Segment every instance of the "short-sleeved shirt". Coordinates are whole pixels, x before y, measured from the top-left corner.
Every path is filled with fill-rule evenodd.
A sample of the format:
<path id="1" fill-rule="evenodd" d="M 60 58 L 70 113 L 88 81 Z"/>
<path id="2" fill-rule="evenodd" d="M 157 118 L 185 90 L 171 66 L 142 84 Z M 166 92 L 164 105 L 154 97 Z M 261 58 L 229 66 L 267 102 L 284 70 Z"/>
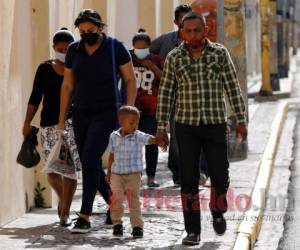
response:
<path id="1" fill-rule="evenodd" d="M 88 55 L 86 51 L 82 40 L 72 43 L 69 47 L 67 52 L 65 64 L 66 68 L 72 69 L 75 80 L 75 88 L 73 97 L 74 109 L 77 110 L 92 112 L 96 112 L 115 108 L 116 98 L 115 93 L 115 88 L 113 71 L 112 48 L 112 38 L 103 34 L 103 39 L 101 45 L 92 55 Z M 128 63 L 131 59 L 129 52 L 120 41 L 114 39 L 115 52 L 116 70 L 122 65 Z"/>
<path id="2" fill-rule="evenodd" d="M 47 60 L 39 65 L 35 75 L 32 92 L 31 93 L 28 103 L 38 108 L 43 98 L 43 105 L 41 113 L 41 119 L 40 123 L 41 127 L 45 127 L 55 125 L 57 124 L 59 119 L 60 105 L 60 99 L 61 87 L 63 79 L 63 76 L 56 73 L 52 65 L 52 60 Z"/>
<path id="3" fill-rule="evenodd" d="M 155 75 L 155 73 L 146 67 L 142 66 L 138 61 L 132 50 L 131 52 L 130 50 L 133 61 L 134 71 L 136 77 L 137 87 L 137 95 L 135 105 L 141 112 L 141 116 L 151 116 L 156 114 L 157 100 L 158 91 L 159 85 L 159 79 Z M 150 54 L 147 59 L 148 59 L 160 69 L 163 70 L 163 61 L 160 56 L 154 54 Z"/>
<path id="4" fill-rule="evenodd" d="M 112 173 L 119 174 L 128 174 L 140 172 L 143 170 L 143 147 L 148 144 L 150 139 L 152 136 L 137 130 L 133 133 L 122 137 L 119 130 L 112 132 L 110 136 L 108 148 L 109 152 L 114 154 L 114 161 L 112 167 Z"/>

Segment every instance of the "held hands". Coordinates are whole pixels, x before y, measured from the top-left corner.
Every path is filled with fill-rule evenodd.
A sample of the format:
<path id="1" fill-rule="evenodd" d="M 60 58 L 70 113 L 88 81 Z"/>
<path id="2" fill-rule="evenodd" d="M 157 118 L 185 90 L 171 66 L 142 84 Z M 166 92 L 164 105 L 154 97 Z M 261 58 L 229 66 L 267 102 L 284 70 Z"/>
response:
<path id="1" fill-rule="evenodd" d="M 157 144 L 160 148 L 161 146 L 162 151 L 166 151 L 169 144 L 169 139 L 166 131 L 161 131 L 157 132 L 157 133 L 155 137 L 155 144 Z"/>
<path id="2" fill-rule="evenodd" d="M 240 143 L 244 142 L 247 138 L 247 129 L 245 124 L 244 123 L 240 123 L 236 125 L 236 137 L 238 138 L 238 142 Z"/>

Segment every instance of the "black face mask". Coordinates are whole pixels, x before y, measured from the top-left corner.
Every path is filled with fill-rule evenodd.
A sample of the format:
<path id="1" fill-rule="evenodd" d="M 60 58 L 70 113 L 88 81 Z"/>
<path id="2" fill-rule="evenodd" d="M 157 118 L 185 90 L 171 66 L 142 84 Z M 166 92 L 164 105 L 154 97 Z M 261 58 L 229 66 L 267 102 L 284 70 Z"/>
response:
<path id="1" fill-rule="evenodd" d="M 100 35 L 99 33 L 85 33 L 81 34 L 81 36 L 82 40 L 90 46 L 94 45 L 98 40 Z"/>

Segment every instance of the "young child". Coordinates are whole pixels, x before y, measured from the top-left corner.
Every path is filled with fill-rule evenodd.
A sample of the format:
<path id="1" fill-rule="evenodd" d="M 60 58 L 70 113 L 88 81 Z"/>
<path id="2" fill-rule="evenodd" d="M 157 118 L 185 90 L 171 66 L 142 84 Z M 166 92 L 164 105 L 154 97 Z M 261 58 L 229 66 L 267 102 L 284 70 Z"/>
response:
<path id="1" fill-rule="evenodd" d="M 138 238 L 143 236 L 143 222 L 139 198 L 141 179 L 141 173 L 143 169 L 142 150 L 145 145 L 154 144 L 158 144 L 158 140 L 153 136 L 137 130 L 140 116 L 139 110 L 135 107 L 131 106 L 122 106 L 119 111 L 118 115 L 119 119 L 120 129 L 112 133 L 110 137 L 108 149 L 110 153 L 109 156 L 107 179 L 111 182 L 112 193 L 111 206 L 111 216 L 113 224 L 113 235 L 118 236 L 123 236 L 122 216 L 124 211 L 123 204 L 125 193 L 127 197 L 130 213 L 130 219 L 133 230 L 132 231 L 132 236 Z M 166 146 L 162 146 L 162 150 L 166 150 Z"/>

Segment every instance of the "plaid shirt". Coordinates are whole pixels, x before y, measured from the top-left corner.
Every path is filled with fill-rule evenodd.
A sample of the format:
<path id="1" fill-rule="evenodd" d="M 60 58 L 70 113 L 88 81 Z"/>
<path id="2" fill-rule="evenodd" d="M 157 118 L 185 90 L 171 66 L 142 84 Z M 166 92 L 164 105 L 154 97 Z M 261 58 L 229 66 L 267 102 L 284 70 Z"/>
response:
<path id="1" fill-rule="evenodd" d="M 199 60 L 196 60 L 191 57 L 184 43 L 170 52 L 166 59 L 159 89 L 157 113 L 158 130 L 165 130 L 166 126 L 168 122 L 172 105 L 176 104 L 175 117 L 176 122 L 188 125 L 197 126 L 201 124 L 218 124 L 225 123 L 227 120 L 224 92 L 226 92 L 231 106 L 237 118 L 238 123 L 246 123 L 245 106 L 234 66 L 227 49 L 221 45 L 208 40 Z"/>
<path id="2" fill-rule="evenodd" d="M 127 174 L 141 172 L 143 169 L 143 156 L 142 151 L 144 146 L 148 144 L 150 139 L 152 136 L 137 130 L 133 133 L 122 137 L 119 130 L 118 130 L 111 133 L 108 148 L 109 152 L 114 154 L 114 161 L 112 167 L 112 173 L 119 174 Z"/>

